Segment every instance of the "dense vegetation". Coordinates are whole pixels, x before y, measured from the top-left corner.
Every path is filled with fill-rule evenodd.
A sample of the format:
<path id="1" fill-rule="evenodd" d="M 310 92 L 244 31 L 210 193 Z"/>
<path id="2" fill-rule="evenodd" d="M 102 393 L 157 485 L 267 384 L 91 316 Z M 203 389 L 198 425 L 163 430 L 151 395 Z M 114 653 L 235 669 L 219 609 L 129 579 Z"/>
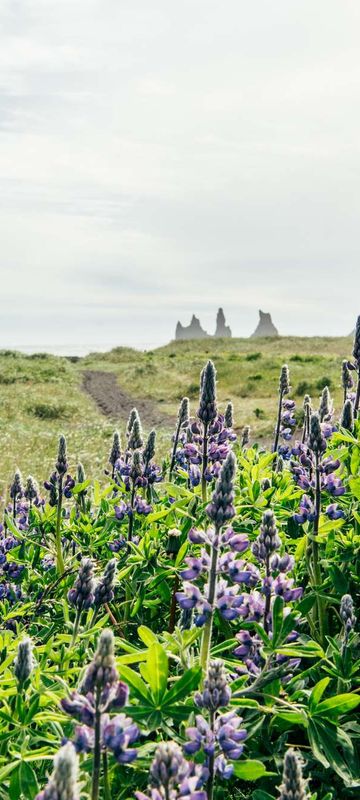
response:
<path id="1" fill-rule="evenodd" d="M 158 800 L 208 800 L 225 797 L 231 800 L 326 800 L 357 797 L 360 785 L 358 718 L 360 659 L 357 629 L 360 577 L 358 557 L 360 537 L 360 424 L 358 417 L 360 386 L 360 317 L 351 361 L 344 361 L 337 379 L 330 363 L 308 380 L 298 409 L 289 377 L 302 361 L 289 359 L 290 369 L 280 361 L 273 401 L 275 434 L 271 448 L 253 444 L 248 427 L 235 434 L 232 403 L 218 404 L 215 366 L 208 360 L 201 372 L 199 401 L 181 399 L 169 453 L 157 460 L 155 431 L 144 437 L 138 411 L 131 412 L 123 439 L 116 431 L 97 471 L 92 463 L 90 479 L 81 463 L 70 464 L 66 439 L 60 435 L 51 470 L 39 488 L 37 481 L 16 471 L 9 488 L 0 535 L 0 718 L 0 798 L 15 800 L 103 800 L 132 798 Z M 66 385 L 76 387 L 76 366 L 62 359 L 63 375 L 54 375 L 56 403 Z M 335 414 L 330 388 L 320 381 L 331 373 L 331 387 L 341 383 L 341 405 Z M 3 355 L 5 362 L 18 358 L 19 374 L 29 369 L 30 360 Z M 165 370 L 170 395 L 182 381 Z M 249 369 L 264 357 L 241 356 Z M 309 386 L 322 393 L 319 404 L 309 397 Z M 225 368 L 219 352 L 219 389 Z M 50 368 L 46 357 L 38 369 Z M 152 370 L 153 393 L 158 377 Z M 172 362 L 170 348 L 163 363 Z"/>

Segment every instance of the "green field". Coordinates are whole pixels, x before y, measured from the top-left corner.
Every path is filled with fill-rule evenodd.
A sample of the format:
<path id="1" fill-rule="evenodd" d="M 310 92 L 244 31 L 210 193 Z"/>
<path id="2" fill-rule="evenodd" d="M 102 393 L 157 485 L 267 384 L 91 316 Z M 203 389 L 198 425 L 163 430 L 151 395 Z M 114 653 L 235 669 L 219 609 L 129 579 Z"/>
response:
<path id="1" fill-rule="evenodd" d="M 171 419 L 175 417 L 178 404 L 182 396 L 187 395 L 194 409 L 197 402 L 200 371 L 208 358 L 213 358 L 218 372 L 220 403 L 233 400 L 236 430 L 249 423 L 254 438 L 269 442 L 273 429 L 277 403 L 277 387 L 280 367 L 285 361 L 289 364 L 293 395 L 301 409 L 303 393 L 310 392 L 315 406 L 322 387 L 329 384 L 339 414 L 342 402 L 341 375 L 341 361 L 351 356 L 352 338 L 312 338 L 280 337 L 276 339 L 241 339 L 181 342 L 174 342 L 153 351 L 141 352 L 127 348 L 117 348 L 106 354 L 96 353 L 77 359 L 40 354 L 27 356 L 11 351 L 0 351 L 0 445 L 1 449 L 0 490 L 2 495 L 16 466 L 21 464 L 23 472 L 34 474 L 41 482 L 52 467 L 59 431 L 67 435 L 71 465 L 81 460 L 89 474 L 94 475 L 105 462 L 110 440 L 115 424 L 123 431 L 126 420 L 105 417 L 90 396 L 82 390 L 83 370 L 96 370 L 114 373 L 122 389 L 136 401 L 140 398 L 148 401 L 150 408 L 163 411 L 170 421 L 160 434 L 160 450 L 165 451 L 171 435 Z"/>

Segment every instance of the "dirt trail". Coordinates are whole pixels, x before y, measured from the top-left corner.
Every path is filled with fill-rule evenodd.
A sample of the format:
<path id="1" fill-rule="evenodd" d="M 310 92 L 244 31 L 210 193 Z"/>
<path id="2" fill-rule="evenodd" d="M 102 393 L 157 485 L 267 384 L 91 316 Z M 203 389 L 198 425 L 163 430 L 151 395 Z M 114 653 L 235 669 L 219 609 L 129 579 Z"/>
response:
<path id="1" fill-rule="evenodd" d="M 157 426 L 171 427 L 174 423 L 173 419 L 156 407 L 152 401 L 133 397 L 122 390 L 117 381 L 116 375 L 110 372 L 88 370 L 83 372 L 83 388 L 92 398 L 96 403 L 103 414 L 124 423 L 127 421 L 130 412 L 132 408 L 137 407 L 141 420 L 146 428 Z"/>

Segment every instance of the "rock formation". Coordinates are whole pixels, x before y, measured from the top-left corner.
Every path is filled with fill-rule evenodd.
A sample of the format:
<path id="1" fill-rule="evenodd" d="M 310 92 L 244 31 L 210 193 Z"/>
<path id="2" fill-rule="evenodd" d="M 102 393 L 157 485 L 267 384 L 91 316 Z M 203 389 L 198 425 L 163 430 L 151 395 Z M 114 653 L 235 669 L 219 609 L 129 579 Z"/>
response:
<path id="1" fill-rule="evenodd" d="M 184 326 L 179 322 L 177 323 L 175 335 L 175 340 L 182 340 L 225 337 L 228 338 L 232 336 L 230 327 L 226 325 L 225 317 L 223 309 L 219 308 L 217 313 L 215 337 L 211 337 L 201 326 L 200 321 L 195 315 L 193 315 L 189 326 Z"/>
<path id="2" fill-rule="evenodd" d="M 216 326 L 215 337 L 217 338 L 224 337 L 229 338 L 232 336 L 231 327 L 227 326 L 225 320 L 225 316 L 222 308 L 219 308 L 217 315 Z"/>
<path id="3" fill-rule="evenodd" d="M 175 337 L 176 340 L 182 340 L 199 339 L 208 338 L 209 334 L 201 328 L 200 320 L 194 315 L 193 315 L 189 326 L 182 326 L 180 322 L 177 323 Z"/>
<path id="4" fill-rule="evenodd" d="M 271 314 L 263 312 L 259 309 L 259 322 L 254 332 L 250 338 L 269 337 L 273 337 L 279 335 L 278 331 L 274 325 L 271 318 Z"/>

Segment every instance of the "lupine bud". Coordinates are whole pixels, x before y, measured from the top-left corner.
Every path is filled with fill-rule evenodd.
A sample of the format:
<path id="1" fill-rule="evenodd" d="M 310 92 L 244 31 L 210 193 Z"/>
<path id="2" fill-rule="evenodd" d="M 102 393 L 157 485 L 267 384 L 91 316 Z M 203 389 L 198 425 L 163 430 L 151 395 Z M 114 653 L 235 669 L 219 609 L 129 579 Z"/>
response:
<path id="1" fill-rule="evenodd" d="M 347 637 L 350 632 L 354 627 L 356 623 L 356 617 L 354 611 L 354 604 L 351 595 L 347 594 L 341 598 L 340 612 L 340 616 L 344 625 L 345 633 Z"/>
<path id="2" fill-rule="evenodd" d="M 353 348 L 353 355 L 358 367 L 360 367 L 360 316 L 358 316 L 355 331 L 354 343 Z"/>
<path id="3" fill-rule="evenodd" d="M 142 473 L 142 461 L 141 454 L 139 450 L 135 450 L 133 454 L 131 463 L 130 476 L 133 481 L 141 477 Z"/>
<path id="4" fill-rule="evenodd" d="M 283 395 L 288 394 L 290 390 L 290 386 L 289 369 L 287 365 L 286 364 L 282 366 L 282 367 L 280 375 L 279 386 L 280 393 Z"/>
<path id="5" fill-rule="evenodd" d="M 278 455 L 276 463 L 276 473 L 282 473 L 282 472 L 284 468 L 284 461 L 281 455 Z"/>
<path id="6" fill-rule="evenodd" d="M 114 467 L 116 463 L 120 458 L 121 454 L 121 443 L 119 431 L 115 431 L 113 435 L 112 447 L 109 456 L 109 463 Z"/>
<path id="7" fill-rule="evenodd" d="M 244 447 L 249 443 L 250 439 L 250 427 L 249 425 L 245 425 L 242 432 L 242 447 Z"/>
<path id="8" fill-rule="evenodd" d="M 349 399 L 347 399 L 344 404 L 342 412 L 341 421 L 340 423 L 342 427 L 352 433 L 354 429 L 354 411 L 352 401 Z"/>
<path id="9" fill-rule="evenodd" d="M 345 392 L 353 387 L 354 382 L 349 368 L 348 362 L 347 360 L 343 360 L 342 365 L 342 385 Z"/>
<path id="10" fill-rule="evenodd" d="M 38 485 L 35 479 L 30 474 L 26 481 L 26 485 L 24 493 L 24 496 L 30 503 L 38 497 L 39 490 Z"/>
<path id="11" fill-rule="evenodd" d="M 194 699 L 197 706 L 206 708 L 212 711 L 225 707 L 230 703 L 231 695 L 231 691 L 228 685 L 226 673 L 224 668 L 224 664 L 222 660 L 212 660 L 209 664 L 207 676 L 204 682 L 204 688 L 202 692 L 197 692 Z"/>
<path id="12" fill-rule="evenodd" d="M 33 645 L 31 639 L 27 637 L 20 642 L 18 646 L 17 655 L 14 661 L 14 674 L 20 685 L 23 685 L 30 676 L 34 666 L 33 649 Z"/>
<path id="13" fill-rule="evenodd" d="M 263 491 L 266 491 L 271 488 L 271 482 L 269 478 L 265 478 L 262 482 L 261 487 Z"/>
<path id="14" fill-rule="evenodd" d="M 10 495 L 11 499 L 21 498 L 23 494 L 22 479 L 21 472 L 17 468 L 14 475 L 13 481 L 10 487 Z"/>
<path id="15" fill-rule="evenodd" d="M 131 430 L 129 434 L 128 445 L 129 449 L 134 450 L 140 449 L 143 445 L 143 437 L 141 423 L 138 412 L 133 422 Z"/>
<path id="16" fill-rule="evenodd" d="M 127 437 L 130 435 L 135 419 L 139 416 L 136 408 L 133 408 L 130 413 L 129 416 L 126 429 L 126 433 Z"/>
<path id="17" fill-rule="evenodd" d="M 166 796 L 169 796 L 169 789 L 173 788 L 175 784 L 181 783 L 187 774 L 189 769 L 188 764 L 184 757 L 181 749 L 177 743 L 171 741 L 159 744 L 155 752 L 155 756 L 150 768 L 149 776 L 151 785 L 165 789 Z"/>
<path id="18" fill-rule="evenodd" d="M 306 394 L 305 394 L 303 402 L 303 404 L 304 410 L 309 405 L 311 409 L 311 399 L 310 395 Z"/>
<path id="19" fill-rule="evenodd" d="M 233 483 L 235 475 L 236 463 L 234 453 L 230 451 L 221 469 L 210 504 L 207 506 L 206 511 L 209 517 L 214 523 L 216 527 L 220 527 L 226 522 L 235 516 Z"/>
<path id="20" fill-rule="evenodd" d="M 96 607 L 106 604 L 112 601 L 114 597 L 113 585 L 115 580 L 117 564 L 116 559 L 111 559 L 106 566 L 103 575 L 95 589 L 94 598 L 94 603 Z"/>
<path id="21" fill-rule="evenodd" d="M 67 742 L 58 752 L 55 756 L 54 761 L 54 770 L 45 788 L 36 796 L 35 800 L 79 800 L 79 792 L 77 780 L 78 776 L 78 758 L 76 754 L 74 746 L 71 742 Z"/>
<path id="22" fill-rule="evenodd" d="M 232 428 L 233 426 L 233 403 L 229 402 L 226 407 L 224 418 L 226 428 Z"/>
<path id="23" fill-rule="evenodd" d="M 68 467 L 67 458 L 67 453 L 66 440 L 64 435 L 60 435 L 59 440 L 58 452 L 57 461 L 55 466 L 59 476 L 63 476 L 67 471 Z"/>
<path id="24" fill-rule="evenodd" d="M 278 535 L 274 513 L 270 508 L 264 512 L 260 529 L 260 533 L 252 546 L 253 555 L 260 561 L 266 561 L 272 553 L 281 547 L 281 541 Z"/>
<path id="25" fill-rule="evenodd" d="M 81 562 L 77 578 L 73 587 L 68 593 L 68 601 L 79 609 L 87 609 L 92 606 L 94 599 L 94 592 L 95 584 L 93 574 L 93 564 L 90 558 L 84 558 Z"/>
<path id="26" fill-rule="evenodd" d="M 85 694 L 92 692 L 97 688 L 103 690 L 107 684 L 112 684 L 117 681 L 118 675 L 115 664 L 114 651 L 114 637 L 111 629 L 106 629 L 102 631 L 99 639 L 97 648 L 92 661 L 88 667 L 80 690 Z"/>
<path id="27" fill-rule="evenodd" d="M 77 466 L 77 483 L 80 484 L 84 483 L 86 479 L 86 474 L 83 466 L 81 462 L 79 462 Z"/>
<path id="28" fill-rule="evenodd" d="M 207 364 L 202 371 L 200 381 L 200 397 L 198 415 L 203 424 L 207 425 L 215 419 L 217 411 L 216 400 L 216 371 L 213 362 L 209 360 Z"/>
<path id="29" fill-rule="evenodd" d="M 152 430 L 149 435 L 148 439 L 143 452 L 143 460 L 145 465 L 148 465 L 154 457 L 155 453 L 156 431 Z"/>
<path id="30" fill-rule="evenodd" d="M 178 422 L 181 428 L 189 423 L 190 409 L 189 399 L 186 397 L 184 397 L 181 402 L 179 407 L 178 416 Z"/>
<path id="31" fill-rule="evenodd" d="M 295 751 L 289 749 L 285 754 L 283 772 L 283 782 L 280 788 L 280 792 L 279 800 L 306 800 L 306 794 L 304 782 L 302 776 L 302 770 L 300 761 Z"/>
<path id="32" fill-rule="evenodd" d="M 323 453 L 326 448 L 326 442 L 322 434 L 319 416 L 316 414 L 312 414 L 310 422 L 309 447 L 315 454 L 319 454 Z"/>
<path id="33" fill-rule="evenodd" d="M 333 412 L 333 407 L 329 389 L 329 387 L 325 386 L 322 392 L 319 408 L 319 414 L 320 422 L 328 421 L 331 417 Z"/>

